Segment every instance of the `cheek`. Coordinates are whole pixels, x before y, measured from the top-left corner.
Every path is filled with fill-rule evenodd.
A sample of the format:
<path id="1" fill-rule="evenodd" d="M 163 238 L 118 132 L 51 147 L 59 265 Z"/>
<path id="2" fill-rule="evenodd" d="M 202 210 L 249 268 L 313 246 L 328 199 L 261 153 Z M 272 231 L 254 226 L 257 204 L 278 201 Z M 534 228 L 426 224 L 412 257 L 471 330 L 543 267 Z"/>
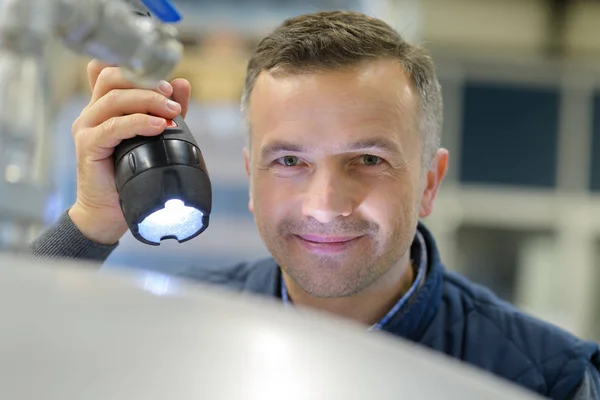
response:
<path id="1" fill-rule="evenodd" d="M 416 215 L 418 211 L 418 203 L 417 188 L 413 181 L 407 177 L 402 178 L 388 179 L 369 185 L 360 208 L 361 213 L 367 218 L 379 224 L 381 229 L 388 232 L 397 229 L 399 225 L 403 225 L 412 220 Z"/>
<path id="2" fill-rule="evenodd" d="M 254 211 L 261 221 L 270 221 L 285 218 L 291 206 L 293 195 L 288 186 L 270 176 L 268 176 L 269 172 L 258 171 L 258 173 L 253 175 L 252 182 L 252 197 L 254 205 Z"/>

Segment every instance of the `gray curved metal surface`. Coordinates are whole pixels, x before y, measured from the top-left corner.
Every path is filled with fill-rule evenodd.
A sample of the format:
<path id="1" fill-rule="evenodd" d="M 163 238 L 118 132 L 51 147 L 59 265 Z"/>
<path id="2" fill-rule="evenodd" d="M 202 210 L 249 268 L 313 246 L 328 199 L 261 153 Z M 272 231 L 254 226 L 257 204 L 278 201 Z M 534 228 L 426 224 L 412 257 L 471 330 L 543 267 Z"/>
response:
<path id="1" fill-rule="evenodd" d="M 366 332 L 362 327 L 306 310 L 287 310 L 274 301 L 229 293 L 220 290 L 143 272 L 98 272 L 93 265 L 44 262 L 0 255 L 0 398 L 26 400 L 87 400 L 228 399 L 346 400 L 361 399 L 449 399 L 524 400 L 535 398 L 517 388 L 437 354 L 383 334 Z"/>

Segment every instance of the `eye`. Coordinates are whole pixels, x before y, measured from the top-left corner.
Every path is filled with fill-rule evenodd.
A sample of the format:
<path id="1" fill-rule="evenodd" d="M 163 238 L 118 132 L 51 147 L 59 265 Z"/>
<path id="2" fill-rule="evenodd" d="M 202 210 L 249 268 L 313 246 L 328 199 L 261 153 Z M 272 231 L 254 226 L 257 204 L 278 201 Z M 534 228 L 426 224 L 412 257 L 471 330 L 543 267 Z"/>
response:
<path id="1" fill-rule="evenodd" d="M 285 156 L 280 158 L 276 161 L 288 167 L 292 167 L 297 166 L 299 161 L 297 156 Z"/>
<path id="2" fill-rule="evenodd" d="M 359 157 L 362 164 L 369 166 L 379 165 L 382 161 L 381 157 L 366 154 Z"/>

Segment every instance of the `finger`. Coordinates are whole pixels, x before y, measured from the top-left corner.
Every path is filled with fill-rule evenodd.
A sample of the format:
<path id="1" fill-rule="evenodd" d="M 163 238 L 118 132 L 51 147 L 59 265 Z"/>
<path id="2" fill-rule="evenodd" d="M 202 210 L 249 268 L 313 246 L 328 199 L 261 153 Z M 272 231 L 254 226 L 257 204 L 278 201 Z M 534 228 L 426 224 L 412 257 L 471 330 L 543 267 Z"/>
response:
<path id="1" fill-rule="evenodd" d="M 110 92 L 88 107 L 83 111 L 79 122 L 85 127 L 94 127 L 99 125 L 112 118 L 126 115 L 139 113 L 152 115 L 168 119 L 173 119 L 181 114 L 182 107 L 177 103 L 161 94 L 151 91 L 143 89 L 115 89 Z"/>
<path id="2" fill-rule="evenodd" d="M 117 89 L 135 89 L 140 87 L 128 79 L 126 79 L 122 72 L 122 69 L 117 67 L 106 67 L 99 72 L 91 97 L 90 103 L 94 103 L 111 91 Z M 167 81 L 161 81 L 156 89 L 150 89 L 149 91 L 160 93 L 168 97 L 172 96 L 173 88 Z"/>
<path id="3" fill-rule="evenodd" d="M 102 160 L 112 155 L 116 146 L 124 140 L 132 138 L 136 136 L 156 136 L 163 132 L 166 126 L 166 120 L 163 118 L 141 114 L 133 114 L 109 119 L 97 127 L 90 130 L 80 137 L 79 141 L 85 141 L 82 144 L 83 150 L 90 161 L 97 161 Z"/>
<path id="4" fill-rule="evenodd" d="M 87 75 L 90 88 L 93 91 L 95 87 L 96 83 L 101 72 L 106 68 L 111 67 L 111 65 L 103 62 L 97 59 L 93 59 L 88 63 L 87 68 Z"/>
<path id="5" fill-rule="evenodd" d="M 182 109 L 181 114 L 184 119 L 188 111 L 191 94 L 191 85 L 189 81 L 183 78 L 179 78 L 172 81 L 171 85 L 173 89 L 172 99 L 176 102 L 180 104 Z"/>

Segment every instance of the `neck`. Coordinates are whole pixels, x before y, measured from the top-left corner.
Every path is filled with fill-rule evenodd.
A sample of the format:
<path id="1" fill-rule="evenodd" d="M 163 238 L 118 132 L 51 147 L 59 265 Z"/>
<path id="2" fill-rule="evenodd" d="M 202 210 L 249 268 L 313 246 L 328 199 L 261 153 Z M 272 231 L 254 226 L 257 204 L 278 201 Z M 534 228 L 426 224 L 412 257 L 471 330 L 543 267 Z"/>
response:
<path id="1" fill-rule="evenodd" d="M 406 255 L 384 275 L 366 289 L 352 296 L 336 298 L 319 298 L 313 297 L 296 284 L 291 277 L 282 271 L 284 280 L 290 299 L 297 305 L 313 308 L 347 318 L 369 326 L 378 322 L 409 289 L 415 278 L 413 269 L 411 265 L 409 250 Z"/>

